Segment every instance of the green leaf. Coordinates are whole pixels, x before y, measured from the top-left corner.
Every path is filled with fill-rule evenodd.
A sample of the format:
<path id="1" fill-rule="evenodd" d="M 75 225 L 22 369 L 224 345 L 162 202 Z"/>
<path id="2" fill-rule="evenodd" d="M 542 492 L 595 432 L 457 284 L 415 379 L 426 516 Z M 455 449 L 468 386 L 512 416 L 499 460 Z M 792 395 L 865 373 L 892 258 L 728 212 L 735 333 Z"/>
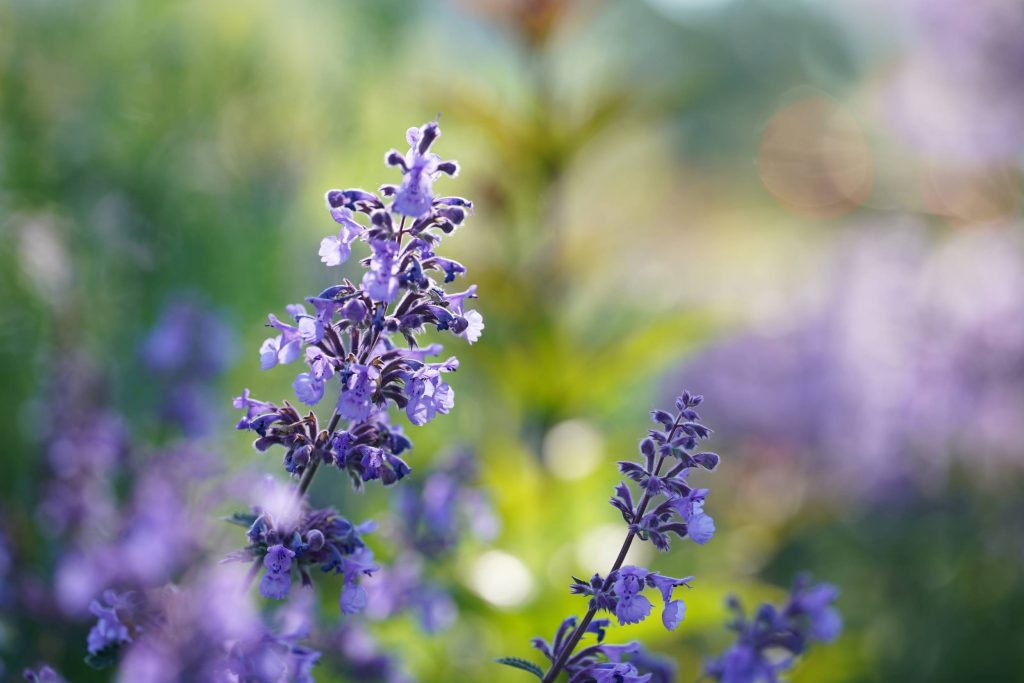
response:
<path id="1" fill-rule="evenodd" d="M 247 528 L 251 527 L 258 517 L 250 513 L 240 513 L 236 512 L 229 516 L 221 518 L 226 522 Z"/>
<path id="2" fill-rule="evenodd" d="M 85 663 L 94 669 L 101 670 L 113 666 L 117 661 L 120 650 L 120 644 L 112 644 L 95 653 L 91 653 L 85 657 Z"/>
<path id="3" fill-rule="evenodd" d="M 543 679 L 544 672 L 535 664 L 527 660 L 515 657 L 504 657 L 494 660 L 498 663 L 532 673 L 539 679 Z"/>

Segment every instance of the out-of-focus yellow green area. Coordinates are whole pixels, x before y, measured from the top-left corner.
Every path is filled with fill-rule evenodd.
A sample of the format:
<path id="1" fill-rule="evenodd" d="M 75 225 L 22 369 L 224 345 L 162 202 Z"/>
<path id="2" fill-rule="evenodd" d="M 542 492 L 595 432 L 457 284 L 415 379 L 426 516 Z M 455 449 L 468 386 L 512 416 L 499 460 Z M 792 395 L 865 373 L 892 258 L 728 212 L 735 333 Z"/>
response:
<path id="1" fill-rule="evenodd" d="M 291 395 L 289 371 L 260 373 L 257 354 L 266 315 L 335 283 L 315 255 L 319 239 L 333 230 L 322 196 L 331 187 L 373 187 L 397 178 L 382 162 L 386 149 L 404 146 L 403 131 L 441 114 L 440 152 L 463 166 L 442 191 L 474 199 L 476 215 L 445 243 L 446 254 L 466 264 L 488 326 L 479 344 L 461 350 L 453 413 L 412 434 L 414 473 L 452 441 L 472 445 L 503 526 L 493 544 L 466 543 L 450 570 L 461 617 L 449 631 L 424 637 L 409 616 L 371 627 L 385 650 L 398 653 L 419 681 L 522 681 L 522 673 L 490 663 L 497 656 L 537 657 L 528 644 L 586 606 L 567 592 L 569 578 L 608 570 L 625 526 L 607 500 L 618 480 L 614 462 L 630 456 L 649 426 L 647 412 L 684 388 L 707 392 L 708 414 L 729 417 L 733 398 L 691 385 L 701 352 L 745 330 L 772 331 L 804 309 L 828 302 L 850 241 L 912 228 L 926 255 L 972 235 L 1018 240 L 1024 63 L 989 34 L 1001 21 L 967 23 L 969 2 L 909 3 L 897 9 L 880 2 L 816 3 L 797 0 L 433 0 L 425 2 L 75 2 L 7 0 L 0 7 L 0 407 L 8 419 L 1 494 L 13 501 L 34 471 L 32 421 L 23 417 L 62 354 L 83 349 L 110 375 L 114 403 L 132 417 L 152 388 L 135 380 L 137 343 L 173 292 L 194 291 L 222 310 L 237 333 L 236 360 L 218 389 L 224 404 L 244 386 L 267 399 Z M 778 600 L 797 569 L 839 585 L 847 630 L 836 644 L 812 649 L 792 679 L 806 682 L 1011 680 L 1021 669 L 1020 469 L 1022 445 L 993 461 L 961 444 L 954 463 L 921 487 L 903 484 L 880 499 L 870 490 L 832 496 L 831 455 L 805 446 L 805 460 L 774 459 L 775 448 L 708 419 L 724 461 L 719 471 L 694 477 L 714 490 L 707 504 L 719 533 L 705 548 L 679 542 L 669 556 L 638 548 L 635 559 L 673 576 L 696 575 L 683 627 L 667 634 L 657 621 L 609 631 L 613 642 L 637 639 L 678 661 L 681 682 L 697 679 L 702 659 L 727 645 L 725 595 Z M 320 477 L 314 494 L 365 517 L 385 505 L 388 492 L 374 489 L 355 500 L 343 478 Z M 864 378 L 891 372 L 870 306 L 862 315 Z M 220 441 L 236 467 L 260 458 L 268 471 L 279 471 L 277 458 L 255 453 L 226 415 Z M 80 651 L 40 648 L 74 681 L 107 680 L 79 665 Z M 829 426 L 850 443 L 870 437 L 856 415 L 830 415 Z M 898 287 L 864 295 L 876 306 L 928 295 Z M 973 432 L 972 396 L 964 395 L 964 432 Z M 973 79 L 965 64 L 971 56 L 992 66 Z M 955 290 L 961 270 L 952 267 L 937 278 Z M 1000 16 L 1002 5 L 992 0 L 976 11 Z M 342 680 L 322 666 L 317 681 Z M 892 420 L 914 421 L 895 405 Z M 1004 24 L 1021 26 L 1011 6 Z"/>

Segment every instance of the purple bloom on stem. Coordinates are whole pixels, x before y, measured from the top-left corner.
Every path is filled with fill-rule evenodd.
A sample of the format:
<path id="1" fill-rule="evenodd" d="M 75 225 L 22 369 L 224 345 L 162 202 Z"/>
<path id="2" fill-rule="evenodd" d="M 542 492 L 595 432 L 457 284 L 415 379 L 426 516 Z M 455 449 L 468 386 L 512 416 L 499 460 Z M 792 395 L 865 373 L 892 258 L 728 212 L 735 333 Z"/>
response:
<path id="1" fill-rule="evenodd" d="M 459 294 L 447 295 L 445 298 L 456 317 L 450 326 L 457 335 L 463 337 L 471 344 L 479 340 L 485 326 L 482 315 L 474 309 L 464 311 L 464 300 L 477 297 L 475 284 Z"/>
<path id="2" fill-rule="evenodd" d="M 351 243 L 362 234 L 363 228 L 353 218 L 350 210 L 344 207 L 332 207 L 328 204 L 333 218 L 341 226 L 337 236 L 328 236 L 322 239 L 319 250 L 319 255 L 323 263 L 329 267 L 338 266 L 347 260 L 351 252 Z"/>
<path id="3" fill-rule="evenodd" d="M 437 414 L 447 414 L 454 405 L 454 390 L 441 377 L 441 373 L 453 371 L 458 367 L 458 361 L 453 357 L 443 364 L 427 364 L 411 374 L 406 384 L 406 393 L 409 399 L 406 409 L 410 421 L 417 426 L 421 426 L 434 419 Z"/>
<path id="4" fill-rule="evenodd" d="M 391 240 L 374 239 L 370 243 L 372 252 L 369 271 L 365 275 L 362 282 L 363 289 L 371 300 L 389 303 L 394 299 L 400 284 L 396 269 L 397 244 Z"/>
<path id="5" fill-rule="evenodd" d="M 807 588 L 803 588 L 806 578 L 800 577 L 789 608 L 791 612 L 805 614 L 808 620 L 810 628 L 809 633 L 812 638 L 824 642 L 831 642 L 838 637 L 842 629 L 842 619 L 840 614 L 832 605 L 838 596 L 838 589 L 830 584 L 822 583 Z"/>
<path id="6" fill-rule="evenodd" d="M 316 379 L 310 373 L 301 373 L 297 376 L 292 385 L 299 400 L 308 405 L 314 405 L 320 401 L 324 393 L 324 386 L 323 382 Z"/>
<path id="7" fill-rule="evenodd" d="M 341 311 L 343 316 L 348 320 L 357 323 L 361 322 L 366 318 L 368 311 L 367 306 L 358 298 L 354 298 L 345 303 Z"/>
<path id="8" fill-rule="evenodd" d="M 345 384 L 339 399 L 337 411 L 342 417 L 356 421 L 362 421 L 368 418 L 372 409 L 371 398 L 375 385 L 368 366 L 357 364 L 351 365 L 352 373 Z"/>
<path id="9" fill-rule="evenodd" d="M 311 346 L 306 349 L 306 361 L 310 368 L 310 373 L 313 378 L 319 381 L 325 381 L 329 379 L 333 376 L 334 372 L 333 366 L 330 358 L 322 352 L 319 348 Z"/>
<path id="10" fill-rule="evenodd" d="M 91 613 L 97 617 L 97 623 L 90 629 L 87 639 L 87 646 L 90 654 L 95 654 L 109 647 L 132 641 L 127 626 L 120 621 L 116 610 L 123 602 L 123 596 L 119 596 L 112 591 L 106 591 L 102 597 L 108 606 L 94 599 L 89 607 Z"/>
<path id="11" fill-rule="evenodd" d="M 262 563 L 267 570 L 260 583 L 259 592 L 263 597 L 280 600 L 285 598 L 290 591 L 291 579 L 291 568 L 292 560 L 295 556 L 295 552 L 281 545 L 274 545 L 269 548 Z"/>
<path id="12" fill-rule="evenodd" d="M 617 595 L 622 596 L 633 595 L 643 590 L 649 572 L 643 568 L 629 565 L 621 568 L 614 584 L 614 589 Z"/>
<path id="13" fill-rule="evenodd" d="M 679 600 L 667 602 L 662 614 L 662 620 L 665 627 L 669 630 L 674 630 L 682 621 L 685 615 L 686 607 L 684 603 Z"/>
<path id="14" fill-rule="evenodd" d="M 368 549 L 364 547 L 358 550 L 343 562 L 344 586 L 339 599 L 341 611 L 346 614 L 354 614 L 360 612 L 367 606 L 367 595 L 365 589 L 358 585 L 359 578 L 364 575 L 369 575 L 378 570 L 378 566 L 374 562 L 373 553 Z"/>
<path id="15" fill-rule="evenodd" d="M 619 598 L 615 610 L 616 616 L 622 625 L 638 623 L 644 620 L 650 613 L 652 609 L 652 603 L 643 595 L 638 593 L 623 596 Z"/>
<path id="16" fill-rule="evenodd" d="M 270 403 L 250 398 L 250 390 L 245 388 L 241 396 L 233 398 L 233 407 L 238 410 L 246 410 L 245 414 L 237 425 L 237 429 L 248 429 L 251 421 L 255 417 L 259 415 L 269 413 L 275 410 L 274 406 Z"/>
<path id="17" fill-rule="evenodd" d="M 427 152 L 432 143 L 441 134 L 437 122 L 430 122 L 419 128 L 410 128 L 407 132 L 407 141 L 410 146 L 409 152 L 404 156 L 396 151 L 390 152 L 386 157 L 387 164 L 400 167 L 403 172 L 403 180 L 396 193 L 392 208 L 396 213 L 416 218 L 428 212 L 433 204 L 432 184 L 442 171 L 454 177 L 458 171 L 458 166 L 453 162 L 442 162 L 438 155 Z"/>

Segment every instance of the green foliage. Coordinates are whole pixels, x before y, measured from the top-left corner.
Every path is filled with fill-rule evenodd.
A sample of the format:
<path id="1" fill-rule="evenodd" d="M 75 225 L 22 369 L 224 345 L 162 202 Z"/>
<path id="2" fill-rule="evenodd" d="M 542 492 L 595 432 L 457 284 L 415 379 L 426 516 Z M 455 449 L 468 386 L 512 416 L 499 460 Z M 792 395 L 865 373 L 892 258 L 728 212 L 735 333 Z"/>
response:
<path id="1" fill-rule="evenodd" d="M 505 657 L 494 660 L 498 663 L 534 674 L 539 679 L 543 679 L 544 672 L 535 664 L 527 660 L 515 657 Z"/>

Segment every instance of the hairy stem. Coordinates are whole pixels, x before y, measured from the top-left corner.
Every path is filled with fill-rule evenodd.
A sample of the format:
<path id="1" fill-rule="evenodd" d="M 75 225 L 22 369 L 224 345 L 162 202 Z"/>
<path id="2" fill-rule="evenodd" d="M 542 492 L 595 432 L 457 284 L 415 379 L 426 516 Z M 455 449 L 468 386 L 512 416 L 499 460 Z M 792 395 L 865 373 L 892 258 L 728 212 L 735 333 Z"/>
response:
<path id="1" fill-rule="evenodd" d="M 297 495 L 300 499 L 305 495 L 314 477 L 322 459 L 319 453 L 315 453 L 313 456 L 309 465 L 303 473 L 298 489 Z M 339 414 L 335 412 L 327 428 L 328 434 L 332 434 L 336 428 L 340 418 Z"/>
<path id="2" fill-rule="evenodd" d="M 597 610 L 596 606 L 591 606 L 583 619 L 558 653 L 551 667 L 542 679 L 542 683 L 553 683 L 571 655 L 596 614 Z M 611 585 L 611 575 L 621 567 L 636 535 L 636 530 L 630 529 L 621 547 L 613 566 L 606 576 L 601 591 L 607 591 Z M 646 491 L 633 515 L 633 523 L 637 523 L 643 517 L 652 498 L 650 492 Z M 667 440 L 671 441 L 680 424 L 681 415 L 678 416 L 669 433 Z M 665 460 L 665 455 L 661 454 L 659 458 L 653 474 L 655 477 L 659 475 Z"/>

